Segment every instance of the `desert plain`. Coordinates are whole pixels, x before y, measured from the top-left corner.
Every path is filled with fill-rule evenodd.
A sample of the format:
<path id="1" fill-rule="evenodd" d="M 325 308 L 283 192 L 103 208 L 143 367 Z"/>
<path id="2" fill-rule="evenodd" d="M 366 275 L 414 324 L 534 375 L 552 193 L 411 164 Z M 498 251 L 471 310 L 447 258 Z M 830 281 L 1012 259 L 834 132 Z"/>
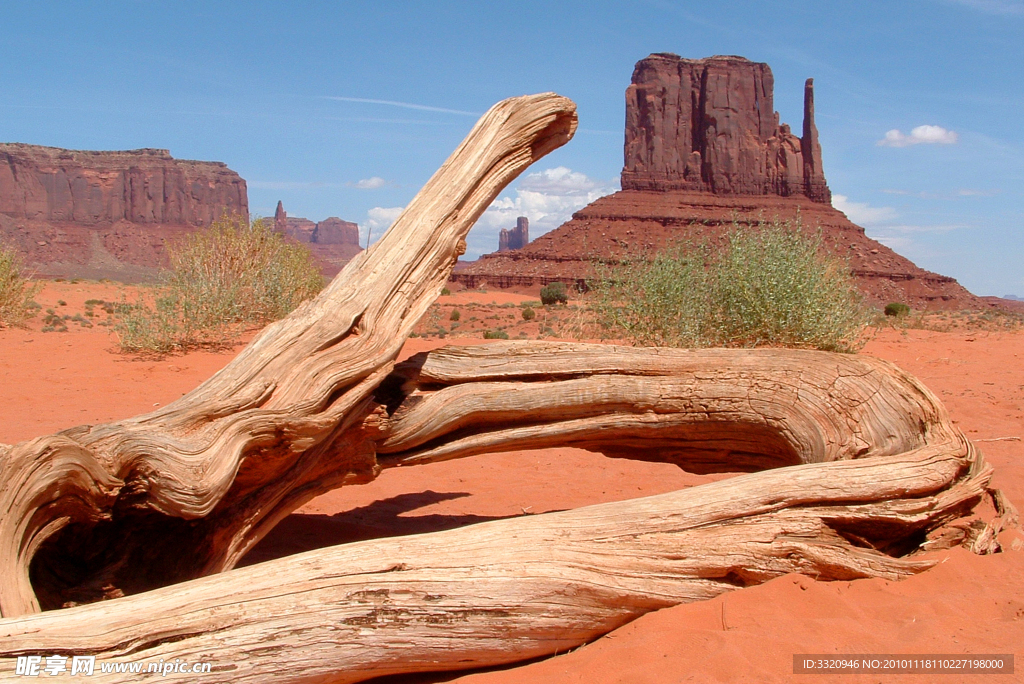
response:
<path id="1" fill-rule="evenodd" d="M 793 654 L 1014 654 L 1024 642 L 1024 533 L 1009 529 L 1000 536 L 1003 552 L 981 557 L 960 548 L 933 553 L 937 566 L 904 581 L 823 582 L 793 574 L 713 599 L 652 612 L 578 649 L 522 665 L 474 673 L 445 673 L 389 678 L 388 682 L 561 683 L 787 682 L 791 681 L 922 682 L 930 675 L 793 675 Z M 613 459 L 574 448 L 491 454 L 458 461 L 387 470 L 371 484 L 346 487 L 317 498 L 286 518 L 242 563 L 247 564 L 350 541 L 434 531 L 485 521 L 645 496 L 693 486 L 729 475 L 694 476 L 672 465 Z M 44 332 L 41 315 L 29 320 L 25 328 L 0 328 L 0 443 L 15 443 L 77 425 L 99 423 L 143 413 L 178 398 L 227 363 L 242 345 L 161 357 L 134 357 L 119 352 L 106 314 L 88 300 L 118 301 L 138 297 L 138 290 L 111 282 L 47 281 L 36 299 L 44 308 L 89 322 L 68 321 L 66 332 Z M 884 326 L 874 330 L 862 353 L 889 360 L 922 380 L 943 401 L 953 420 L 978 447 L 995 470 L 994 482 L 1020 510 L 1024 503 L 1024 330 L 1001 330 L 949 314 L 943 330 Z M 514 338 L 559 335 L 573 310 L 537 307 L 537 318 L 523 322 L 521 309 L 537 295 L 467 290 L 443 296 L 402 351 L 402 357 L 449 343 L 483 344 L 482 331 L 501 326 Z M 942 674 L 942 682 L 1021 681 L 1024 662 L 1017 662 L 1015 675 Z M 459 321 L 451 321 L 451 310 L 460 310 Z"/>

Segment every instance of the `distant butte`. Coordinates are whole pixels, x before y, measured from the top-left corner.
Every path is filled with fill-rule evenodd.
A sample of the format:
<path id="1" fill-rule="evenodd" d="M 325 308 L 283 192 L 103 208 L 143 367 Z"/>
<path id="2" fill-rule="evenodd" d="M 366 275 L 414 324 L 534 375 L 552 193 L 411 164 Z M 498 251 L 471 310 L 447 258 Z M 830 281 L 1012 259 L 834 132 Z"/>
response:
<path id="1" fill-rule="evenodd" d="M 248 217 L 247 183 L 223 163 L 174 159 L 166 149 L 143 149 L 127 151 L 78 151 L 14 143 L 0 143 L 0 241 L 18 248 L 33 273 L 46 276 L 105 278 L 133 281 L 154 279 L 165 260 L 165 241 L 207 225 L 224 214 Z"/>
<path id="2" fill-rule="evenodd" d="M 826 182 L 814 113 L 813 80 L 807 79 L 804 90 L 804 119 L 800 138 L 781 122 L 773 104 L 773 75 L 768 65 L 732 55 L 693 60 L 658 52 L 637 63 L 626 96 L 626 122 L 621 191 L 599 199 L 574 214 L 571 220 L 518 250 L 488 254 L 456 271 L 452 279 L 468 286 L 535 287 L 552 282 L 581 283 L 591 275 L 593 259 L 612 262 L 634 253 L 655 251 L 678 241 L 716 242 L 732 224 L 756 225 L 763 220 L 800 218 L 804 227 L 819 228 L 831 249 L 848 260 L 859 288 L 877 305 L 899 300 L 917 308 L 945 309 L 976 308 L 986 305 L 952 278 L 928 272 L 874 240 L 831 205 L 831 193 Z"/>
<path id="3" fill-rule="evenodd" d="M 527 217 L 518 217 L 517 222 L 515 227 L 511 229 L 501 229 L 499 235 L 499 244 L 498 251 L 501 252 L 520 249 L 529 244 L 529 221 Z"/>
<path id="4" fill-rule="evenodd" d="M 363 250 L 359 242 L 359 229 L 357 224 L 333 216 L 317 223 L 305 218 L 288 216 L 280 200 L 275 211 L 274 224 L 275 230 L 308 247 L 316 258 L 326 277 L 334 277 L 344 265 Z"/>

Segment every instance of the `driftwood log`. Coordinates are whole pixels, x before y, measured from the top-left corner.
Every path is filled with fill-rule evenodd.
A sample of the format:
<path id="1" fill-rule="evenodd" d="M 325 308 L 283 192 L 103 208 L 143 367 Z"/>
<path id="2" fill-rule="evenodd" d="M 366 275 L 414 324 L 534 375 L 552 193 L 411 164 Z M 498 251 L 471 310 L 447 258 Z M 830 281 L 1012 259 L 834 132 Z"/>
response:
<path id="1" fill-rule="evenodd" d="M 1015 516 L 999 493 L 989 489 L 990 470 L 927 388 L 895 367 L 874 359 L 807 351 L 638 349 L 598 345 L 520 342 L 440 350 L 394 365 L 404 340 L 443 286 L 474 222 L 502 188 L 536 159 L 569 140 L 576 126 L 574 105 L 564 98 L 549 94 L 510 99 L 493 107 L 380 241 L 346 268 L 319 297 L 261 333 L 232 363 L 193 392 L 159 411 L 118 423 L 78 427 L 0 450 L 0 681 L 14 676 L 13 657 L 91 654 L 102 660 L 211 662 L 206 682 L 354 682 L 389 673 L 468 668 L 512 662 L 578 646 L 653 609 L 709 597 L 794 571 L 826 579 L 908 576 L 936 562 L 920 552 L 964 542 L 979 554 L 999 548 L 994 535 Z M 325 490 L 374 478 L 381 468 L 413 465 L 494 451 L 576 445 L 612 456 L 672 462 L 690 470 L 747 472 L 728 480 L 655 497 L 497 521 L 451 531 L 338 546 L 226 572 L 286 514 Z M 103 681 L 135 681 L 137 673 L 108 674 Z M 974 511 L 985 500 L 995 512 L 980 521 Z"/>

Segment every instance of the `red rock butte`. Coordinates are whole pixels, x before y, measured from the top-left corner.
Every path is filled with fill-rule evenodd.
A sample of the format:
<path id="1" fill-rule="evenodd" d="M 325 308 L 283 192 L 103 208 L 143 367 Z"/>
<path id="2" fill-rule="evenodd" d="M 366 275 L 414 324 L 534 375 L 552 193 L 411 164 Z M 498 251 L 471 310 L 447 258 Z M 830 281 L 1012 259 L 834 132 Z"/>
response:
<path id="1" fill-rule="evenodd" d="M 471 287 L 481 286 L 530 288 L 557 281 L 581 284 L 593 274 L 593 262 L 614 263 L 627 256 L 655 251 L 677 242 L 716 243 L 733 224 L 755 226 L 775 220 L 798 221 L 806 228 L 820 230 L 829 249 L 848 260 L 858 286 L 873 303 L 904 302 L 916 308 L 980 308 L 987 305 L 949 277 L 928 272 L 869 237 L 831 204 L 814 117 L 813 80 L 805 81 L 802 134 L 798 138 L 773 108 L 774 78 L 768 65 L 732 55 L 693 60 L 659 52 L 638 62 L 626 92 L 624 160 L 620 191 L 599 199 L 574 214 L 571 220 L 520 249 L 488 254 L 456 271 L 452 279 Z"/>
<path id="2" fill-rule="evenodd" d="M 143 149 L 127 151 L 77 151 L 15 143 L 0 143 L 0 240 L 20 250 L 30 270 L 38 275 L 114 279 L 129 281 L 154 279 L 165 257 L 165 241 L 205 226 L 225 214 L 248 218 L 247 183 L 223 163 L 174 159 L 166 149 Z"/>
<path id="3" fill-rule="evenodd" d="M 317 223 L 305 218 L 288 216 L 283 206 L 283 202 L 279 200 L 274 217 L 274 229 L 291 239 L 304 244 L 311 252 L 325 276 L 332 277 L 338 273 L 345 264 L 362 251 L 359 241 L 359 226 L 355 223 L 332 216 Z"/>

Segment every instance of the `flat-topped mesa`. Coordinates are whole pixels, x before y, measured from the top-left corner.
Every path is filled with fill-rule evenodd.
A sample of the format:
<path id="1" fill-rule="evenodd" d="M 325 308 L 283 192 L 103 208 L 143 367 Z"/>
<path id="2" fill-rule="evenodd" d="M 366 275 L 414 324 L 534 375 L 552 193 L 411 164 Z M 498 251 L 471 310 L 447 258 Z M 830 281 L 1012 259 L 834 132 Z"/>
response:
<path id="1" fill-rule="evenodd" d="M 655 53 L 637 63 L 626 95 L 625 159 L 620 182 L 624 190 L 682 190 L 727 195 L 751 195 L 804 196 L 817 203 L 830 204 L 831 195 L 823 174 L 817 130 L 814 122 L 813 81 L 809 78 L 805 85 L 803 136 L 797 138 L 786 124 L 781 124 L 773 103 L 773 76 L 769 66 L 736 56 L 721 56 L 692 60 L 669 53 Z"/>
<path id="2" fill-rule="evenodd" d="M 208 225 L 224 213 L 248 217 L 246 182 L 223 163 L 175 159 L 164 149 L 144 149 L 125 151 L 79 151 L 15 143 L 0 143 L 0 213 L 10 218 L 94 226 L 126 221 L 135 224 L 165 224 L 200 227 Z"/>
<path id="3" fill-rule="evenodd" d="M 529 222 L 527 217 L 518 217 L 516 225 L 513 229 L 501 229 L 499 236 L 499 244 L 498 251 L 501 252 L 520 249 L 529 244 Z"/>

